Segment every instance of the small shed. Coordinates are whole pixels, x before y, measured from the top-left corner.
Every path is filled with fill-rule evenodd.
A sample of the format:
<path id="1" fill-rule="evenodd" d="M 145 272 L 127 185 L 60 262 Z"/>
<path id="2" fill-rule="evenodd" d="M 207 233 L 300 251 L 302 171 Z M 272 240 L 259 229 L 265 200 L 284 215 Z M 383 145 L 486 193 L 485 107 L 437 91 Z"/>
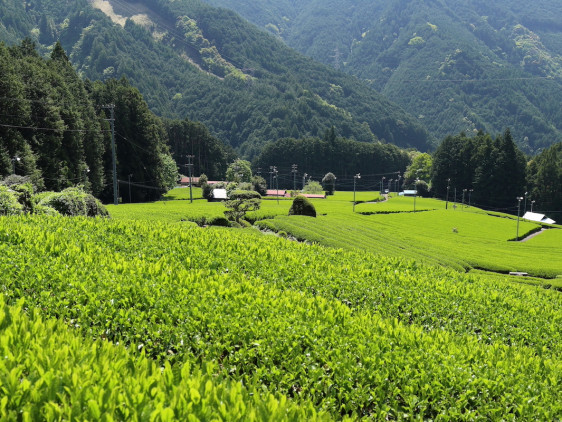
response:
<path id="1" fill-rule="evenodd" d="M 213 197 L 212 200 L 215 201 L 221 201 L 229 199 L 228 198 L 227 191 L 226 189 L 218 188 L 214 188 L 212 192 Z"/>
<path id="2" fill-rule="evenodd" d="M 399 193 L 399 196 L 416 196 L 417 194 L 417 190 L 404 190 L 404 191 Z"/>
<path id="3" fill-rule="evenodd" d="M 523 219 L 548 224 L 554 224 L 557 223 L 553 220 L 547 217 L 543 214 L 531 212 L 526 212 L 523 217 Z"/>

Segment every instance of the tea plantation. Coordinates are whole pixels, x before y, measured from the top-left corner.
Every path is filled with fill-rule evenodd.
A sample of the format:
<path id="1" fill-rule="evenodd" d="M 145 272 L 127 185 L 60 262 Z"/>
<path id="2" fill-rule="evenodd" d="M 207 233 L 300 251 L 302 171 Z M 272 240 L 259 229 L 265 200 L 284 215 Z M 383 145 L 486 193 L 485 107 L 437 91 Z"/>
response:
<path id="1" fill-rule="evenodd" d="M 508 281 L 502 276 L 486 277 L 481 271 L 465 274 L 472 268 L 506 270 L 516 263 L 520 269 L 550 277 L 562 274 L 558 229 L 551 229 L 526 242 L 512 242 L 515 221 L 464 210 L 443 210 L 441 202 L 423 204 L 425 212 L 373 214 L 367 209 L 392 203 L 358 204 L 354 213 L 349 192 L 315 202 L 318 218 L 286 216 L 291 201 L 265 201 L 253 217 L 261 227 L 283 231 L 308 242 L 295 242 L 251 228 L 196 227 L 222 215 L 222 205 L 200 201 L 172 200 L 149 204 L 109 207 L 111 220 L 37 216 L 0 217 L 0 415 L 1 420 L 289 420 L 560 420 L 562 416 L 562 292 Z M 521 234 L 537 229 L 534 223 L 520 222 Z"/>

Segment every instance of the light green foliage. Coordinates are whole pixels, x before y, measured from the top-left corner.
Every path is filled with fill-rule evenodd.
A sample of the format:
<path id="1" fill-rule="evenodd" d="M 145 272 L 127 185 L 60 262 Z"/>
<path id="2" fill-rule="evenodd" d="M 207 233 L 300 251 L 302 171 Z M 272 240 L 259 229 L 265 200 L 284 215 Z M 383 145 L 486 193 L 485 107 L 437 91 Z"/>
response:
<path id="1" fill-rule="evenodd" d="M 303 193 L 314 194 L 320 194 L 324 193 L 322 185 L 317 181 L 311 180 L 309 180 L 306 184 L 303 190 Z"/>
<path id="2" fill-rule="evenodd" d="M 18 202 L 18 198 L 16 193 L 12 190 L 5 186 L 0 185 L 0 215 L 14 215 L 22 213 L 23 209 L 22 205 Z"/>
<path id="3" fill-rule="evenodd" d="M 536 247 L 526 242 L 510 242 L 516 238 L 516 221 L 513 216 L 490 217 L 475 208 L 462 208 L 460 204 L 449 203 L 449 209 L 445 210 L 445 201 L 416 198 L 416 210 L 438 209 L 430 212 L 413 212 L 414 197 L 394 198 L 387 202 L 375 204 L 359 204 L 356 208 L 357 214 L 349 213 L 350 206 L 340 199 L 340 191 L 328 200 L 312 200 L 321 216 L 313 221 L 304 222 L 281 216 L 272 221 L 278 230 L 283 230 L 300 239 L 317 242 L 329 246 L 358 249 L 399 257 L 407 256 L 423 262 L 440 264 L 463 270 L 478 268 L 501 272 L 524 271 L 536 276 L 551 278 L 562 273 L 562 258 L 560 248 Z M 519 235 L 523 236 L 536 230 L 540 227 L 535 223 L 521 221 Z M 457 227 L 458 235 L 452 232 L 453 227 Z M 398 211 L 411 211 L 404 213 L 395 214 Z M 362 212 L 377 215 L 361 215 Z M 393 214 L 385 216 L 386 211 Z"/>
<path id="4" fill-rule="evenodd" d="M 311 404 L 339 418 L 405 419 L 409 414 L 424 419 L 531 419 L 554 420 L 562 413 L 562 366 L 557 358 L 561 352 L 562 298 L 558 292 L 487 279 L 364 252 L 307 245 L 253 232 L 194 228 L 152 222 L 26 217 L 0 218 L 0 268 L 3 274 L 2 288 L 8 304 L 20 300 L 23 309 L 38 309 L 46 317 L 55 316 L 86 338 L 79 343 L 101 338 L 127 346 L 130 354 L 139 349 L 161 363 L 163 389 L 158 391 L 160 379 L 136 370 L 140 381 L 116 382 L 136 366 L 123 364 L 121 358 L 102 360 L 103 366 L 81 358 L 80 354 L 69 355 L 105 374 L 116 364 L 120 369 L 115 377 L 108 377 L 106 407 L 120 406 L 123 400 L 111 399 L 125 385 L 134 389 L 140 403 L 167 402 L 171 412 L 184 403 L 174 400 L 175 388 L 183 388 L 182 366 L 203 367 L 209 363 L 218 383 L 226 376 L 242 381 L 257 403 L 268 402 L 272 392 L 293 396 L 299 412 L 289 419 L 307 418 Z M 8 369 L 2 377 L 2 388 L 24 388 L 22 373 Z M 1 360 L 0 366 L 29 359 L 29 347 L 9 348 L 14 359 Z M 63 365 L 62 376 L 71 373 L 68 360 L 43 359 L 47 367 Z M 72 389 L 54 397 L 59 400 L 87 394 L 90 388 Z M 54 336 L 48 342 L 61 353 L 67 350 Z M 31 401 L 31 396 L 8 395 L 9 399 L 20 397 L 19 408 Z M 83 405 L 75 410 L 78 418 L 87 419 Z M 75 384 L 97 378 L 77 375 Z M 22 335 L 28 342 L 39 336 Z"/>
<path id="5" fill-rule="evenodd" d="M 142 420 L 148 418 L 164 421 L 179 420 L 235 420 L 253 421 L 264 420 L 321 419 L 309 404 L 299 408 L 284 397 L 265 394 L 258 396 L 240 383 L 216 377 L 214 366 L 210 364 L 202 370 L 187 363 L 173 367 L 168 364 L 161 367 L 155 362 L 130 350 L 100 341 L 85 340 L 59 321 L 42 318 L 38 309 L 24 310 L 21 305 L 9 307 L 4 304 L 4 298 L 0 297 L 0 352 L 3 358 L 0 362 L 0 388 L 2 392 L 0 403 L 0 419 L 5 420 L 71 420 Z"/>
<path id="6" fill-rule="evenodd" d="M 96 217 L 94 216 L 108 217 L 109 214 L 105 206 L 97 199 L 80 188 L 68 188 L 60 192 L 52 192 L 42 193 L 38 202 L 38 206 L 49 207 L 63 215 L 70 216 L 83 216 Z"/>
<path id="7" fill-rule="evenodd" d="M 230 164 L 226 172 L 226 180 L 233 182 L 246 182 L 251 183 L 252 179 L 252 175 L 251 166 L 250 162 L 245 160 L 237 159 L 231 164 Z"/>
<path id="8" fill-rule="evenodd" d="M 425 43 L 425 41 L 422 37 L 418 36 L 415 36 L 409 40 L 408 45 L 413 46 L 419 46 Z"/>
<path id="9" fill-rule="evenodd" d="M 423 180 L 429 183 L 431 179 L 432 173 L 432 155 L 425 153 L 418 153 L 413 157 L 411 165 L 407 169 L 404 175 L 406 185 L 410 184 L 417 179 Z"/>

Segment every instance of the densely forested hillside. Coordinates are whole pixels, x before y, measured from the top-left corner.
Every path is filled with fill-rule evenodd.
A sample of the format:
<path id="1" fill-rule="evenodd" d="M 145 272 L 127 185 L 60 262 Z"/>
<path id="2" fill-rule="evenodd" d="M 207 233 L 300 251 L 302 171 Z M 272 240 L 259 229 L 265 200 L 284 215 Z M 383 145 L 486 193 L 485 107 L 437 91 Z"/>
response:
<path id="1" fill-rule="evenodd" d="M 289 45 L 313 58 L 369 81 L 374 87 L 418 118 L 436 138 L 441 139 L 454 132 L 484 130 L 491 133 L 501 133 L 509 126 L 516 142 L 526 153 L 536 153 L 562 138 L 562 114 L 558 100 L 562 93 L 562 3 L 549 0 L 529 2 L 521 0 L 501 0 L 490 2 L 475 0 L 437 0 L 433 1 L 411 0 L 303 0 L 298 2 L 274 0 L 247 1 L 237 0 L 204 0 L 211 4 L 231 8 L 281 38 Z"/>
<path id="2" fill-rule="evenodd" d="M 120 195 L 123 200 L 145 201 L 156 199 L 176 183 L 179 167 L 184 172 L 188 154 L 193 156 L 195 175 L 205 171 L 210 177 L 222 177 L 233 154 L 231 149 L 209 134 L 207 129 L 200 124 L 187 120 L 163 120 L 150 111 L 140 92 L 125 79 L 90 82 L 81 79 L 71 65 L 61 45 L 57 42 L 48 60 L 40 57 L 31 41 L 27 39 L 19 45 L 7 47 L 0 42 L 0 180 L 11 174 L 31 183 L 36 190 L 61 190 L 78 184 L 104 201 L 114 200 L 112 149 L 110 119 L 115 118 L 116 178 L 122 191 L 129 193 Z M 113 105 L 114 114 L 109 112 Z"/>
<path id="3" fill-rule="evenodd" d="M 430 145 L 429 137 L 422 124 L 362 82 L 311 60 L 291 50 L 278 40 L 248 23 L 232 12 L 213 8 L 197 0 L 173 1 L 144 1 L 128 2 L 124 0 L 98 1 L 33 0 L 24 3 L 14 0 L 7 0 L 0 5 L 2 20 L 0 34 L 8 43 L 28 35 L 41 44 L 43 51 L 48 51 L 58 38 L 69 54 L 71 61 L 82 76 L 91 79 L 126 76 L 132 85 L 139 88 L 152 110 L 163 116 L 201 121 L 218 137 L 227 141 L 249 157 L 255 156 L 266 142 L 284 137 L 321 136 L 327 128 L 335 125 L 338 135 L 361 141 L 384 140 L 401 146 L 427 149 Z M 94 9 L 91 4 L 103 10 Z"/>

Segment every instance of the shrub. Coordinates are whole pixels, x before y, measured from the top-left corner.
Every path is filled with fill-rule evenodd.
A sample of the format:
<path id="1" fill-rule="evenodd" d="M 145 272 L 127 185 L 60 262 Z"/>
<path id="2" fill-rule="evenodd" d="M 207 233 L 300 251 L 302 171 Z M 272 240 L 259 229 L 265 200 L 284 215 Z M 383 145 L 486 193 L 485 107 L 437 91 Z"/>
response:
<path id="1" fill-rule="evenodd" d="M 260 209 L 261 201 L 261 195 L 254 191 L 240 190 L 236 190 L 230 193 L 229 200 L 225 201 L 224 204 L 228 209 L 224 212 L 226 217 L 230 220 L 240 223 L 240 220 L 244 218 L 247 212 Z"/>
<path id="2" fill-rule="evenodd" d="M 428 184 L 424 181 L 420 180 L 415 182 L 415 188 L 417 191 L 417 195 L 423 197 L 424 197 L 428 196 L 429 190 Z"/>
<path id="3" fill-rule="evenodd" d="M 316 211 L 314 206 L 305 196 L 299 195 L 294 199 L 291 207 L 289 211 L 289 215 L 301 215 L 313 217 L 316 217 Z"/>
<path id="4" fill-rule="evenodd" d="M 217 217 L 213 217 L 207 221 L 206 222 L 208 225 L 225 227 L 229 227 L 230 225 L 228 219 L 222 216 L 215 216 Z"/>
<path id="5" fill-rule="evenodd" d="M 22 206 L 24 213 L 33 213 L 34 211 L 35 204 L 33 200 L 33 186 L 30 182 L 18 185 L 12 187 L 17 197 L 18 201 Z"/>
<path id="6" fill-rule="evenodd" d="M 39 215 L 53 216 L 60 215 L 60 213 L 52 207 L 43 205 L 36 205 L 34 209 L 34 214 Z"/>
<path id="7" fill-rule="evenodd" d="M 321 184 L 320 183 L 316 181 L 311 180 L 309 181 L 308 181 L 303 190 L 303 193 L 314 194 L 320 194 L 324 192 L 324 191 Z"/>
<path id="8" fill-rule="evenodd" d="M 15 215 L 20 214 L 24 211 L 22 205 L 18 202 L 18 198 L 16 193 L 5 186 L 0 185 L 0 215 Z"/>
<path id="9" fill-rule="evenodd" d="M 98 216 L 107 217 L 109 214 L 106 208 L 96 198 L 79 188 L 68 188 L 60 192 L 53 192 L 46 195 L 42 195 L 39 205 L 53 208 L 61 214 L 69 216 L 87 216 L 91 217 Z"/>

